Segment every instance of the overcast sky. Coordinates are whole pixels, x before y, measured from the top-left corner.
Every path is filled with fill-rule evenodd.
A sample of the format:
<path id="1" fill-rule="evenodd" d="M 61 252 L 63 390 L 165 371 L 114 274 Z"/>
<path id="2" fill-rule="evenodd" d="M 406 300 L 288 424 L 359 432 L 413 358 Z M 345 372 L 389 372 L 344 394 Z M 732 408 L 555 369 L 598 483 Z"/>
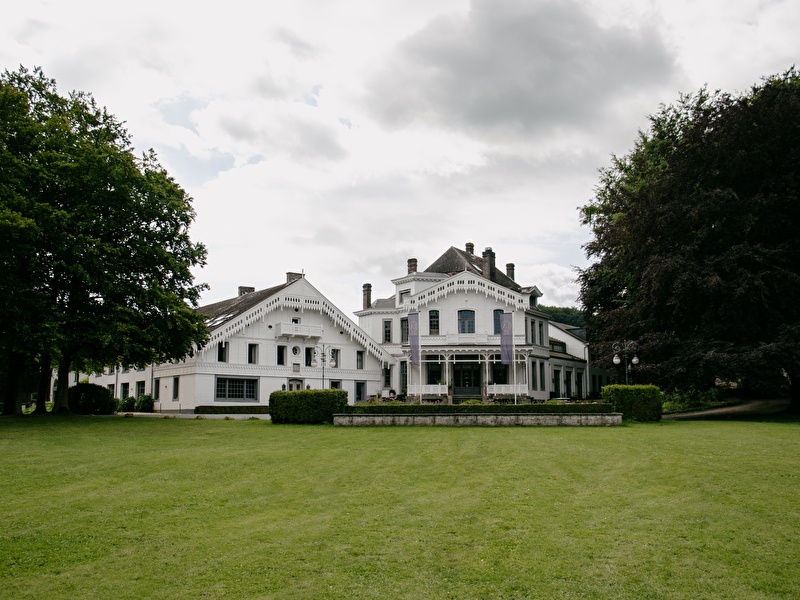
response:
<path id="1" fill-rule="evenodd" d="M 449 247 L 473 242 L 478 253 L 490 245 L 500 266 L 514 262 L 518 284 L 539 286 L 544 305 L 576 305 L 575 268 L 587 265 L 582 248 L 590 233 L 579 221 L 578 208 L 591 200 L 599 169 L 609 165 L 611 154 L 625 154 L 658 106 L 702 87 L 744 92 L 765 75 L 786 71 L 800 57 L 800 12 L 796 0 L 310 0 L 206 3 L 140 0 L 136 2 L 12 0 L 5 2 L 0 27 L 0 69 L 41 66 L 63 92 L 85 90 L 126 124 L 138 150 L 154 148 L 168 171 L 192 195 L 197 216 L 191 234 L 208 247 L 208 264 L 196 277 L 209 285 L 203 304 L 232 297 L 240 284 L 263 288 L 283 282 L 287 271 L 304 272 L 310 282 L 347 314 L 360 309 L 362 283 L 373 283 L 373 298 L 392 294 L 391 279 L 406 274 L 408 258 L 415 257 L 423 270 Z"/>

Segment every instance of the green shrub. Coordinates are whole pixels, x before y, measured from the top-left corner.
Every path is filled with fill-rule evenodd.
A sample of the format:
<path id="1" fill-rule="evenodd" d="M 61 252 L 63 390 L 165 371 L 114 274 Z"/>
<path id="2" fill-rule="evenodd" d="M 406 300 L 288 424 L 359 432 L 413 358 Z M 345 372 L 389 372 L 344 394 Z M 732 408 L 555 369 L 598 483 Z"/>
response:
<path id="1" fill-rule="evenodd" d="M 269 402 L 272 422 L 276 424 L 309 424 L 332 423 L 334 413 L 342 413 L 347 406 L 347 392 L 343 390 L 331 389 L 319 390 L 277 391 L 271 394 Z"/>
<path id="2" fill-rule="evenodd" d="M 151 395 L 145 394 L 138 397 L 135 402 L 135 412 L 152 413 L 154 410 L 154 401 Z"/>
<path id="3" fill-rule="evenodd" d="M 341 412 L 348 414 L 455 414 L 473 413 L 489 414 L 570 413 L 593 414 L 613 412 L 613 407 L 608 404 L 596 403 L 572 403 L 568 404 L 553 405 L 541 404 L 490 404 L 471 405 L 465 404 L 453 405 L 407 404 L 398 406 L 361 404 L 345 407 Z"/>
<path id="4" fill-rule="evenodd" d="M 127 397 L 117 400 L 117 411 L 122 412 L 133 412 L 135 409 L 136 399 L 132 397 Z"/>
<path id="5" fill-rule="evenodd" d="M 652 421 L 657 421 L 661 420 L 663 395 L 657 386 L 651 385 L 610 385 L 602 387 L 601 398 L 614 407 L 614 411 L 623 413 L 623 419 L 645 422 Z"/>
<path id="6" fill-rule="evenodd" d="M 113 415 L 118 405 L 108 389 L 100 385 L 89 383 L 79 383 L 68 389 L 68 402 L 69 410 L 75 414 L 90 415 Z"/>
<path id="7" fill-rule="evenodd" d="M 724 406 L 738 402 L 738 399 L 726 398 L 724 393 L 720 390 L 716 388 L 701 391 L 691 388 L 683 390 L 676 390 L 664 394 L 662 407 L 663 413 L 676 413 L 703 410 Z"/>
<path id="8" fill-rule="evenodd" d="M 468 399 L 461 402 L 461 405 L 473 406 L 476 405 L 483 405 L 483 402 L 479 399 Z"/>

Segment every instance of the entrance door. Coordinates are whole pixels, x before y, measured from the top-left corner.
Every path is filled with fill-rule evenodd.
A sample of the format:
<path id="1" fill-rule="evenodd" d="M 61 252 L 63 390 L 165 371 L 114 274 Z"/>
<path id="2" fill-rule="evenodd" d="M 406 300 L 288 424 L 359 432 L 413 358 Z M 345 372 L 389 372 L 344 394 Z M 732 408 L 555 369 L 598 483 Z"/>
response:
<path id="1" fill-rule="evenodd" d="M 288 382 L 288 391 L 298 391 L 303 389 L 303 381 L 299 379 L 290 379 Z"/>
<path id="2" fill-rule="evenodd" d="M 482 398 L 481 387 L 481 372 L 480 363 L 454 363 L 454 396 L 459 397 Z"/>

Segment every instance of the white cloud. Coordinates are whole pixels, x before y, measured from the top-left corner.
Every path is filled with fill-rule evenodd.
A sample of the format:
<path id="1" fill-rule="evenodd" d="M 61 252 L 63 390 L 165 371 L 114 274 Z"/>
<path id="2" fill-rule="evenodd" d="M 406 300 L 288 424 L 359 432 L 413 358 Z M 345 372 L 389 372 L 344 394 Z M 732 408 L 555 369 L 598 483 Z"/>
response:
<path id="1" fill-rule="evenodd" d="M 234 295 L 238 285 L 271 286 L 283 280 L 286 271 L 306 271 L 310 281 L 347 313 L 361 308 L 361 284 L 372 282 L 375 298 L 391 292 L 390 279 L 403 274 L 410 256 L 427 266 L 451 245 L 493 246 L 499 263 L 515 262 L 517 282 L 539 286 L 546 304 L 573 304 L 577 296 L 573 266 L 586 264 L 581 248 L 590 233 L 579 225 L 577 208 L 590 200 L 600 167 L 607 167 L 611 153 L 625 153 L 658 105 L 704 85 L 742 91 L 765 75 L 786 70 L 798 57 L 800 14 L 792 0 L 506 0 L 401 0 L 265 1 L 255 10 L 250 2 L 192 6 L 148 0 L 113 7 L 97 0 L 62 3 L 33 0 L 6 7 L 0 25 L 0 65 L 5 68 L 41 65 L 62 91 L 85 89 L 126 123 L 138 148 L 154 147 L 167 169 L 193 196 L 198 217 L 192 233 L 209 247 L 209 265 L 197 275 L 213 287 L 204 297 L 208 303 Z"/>

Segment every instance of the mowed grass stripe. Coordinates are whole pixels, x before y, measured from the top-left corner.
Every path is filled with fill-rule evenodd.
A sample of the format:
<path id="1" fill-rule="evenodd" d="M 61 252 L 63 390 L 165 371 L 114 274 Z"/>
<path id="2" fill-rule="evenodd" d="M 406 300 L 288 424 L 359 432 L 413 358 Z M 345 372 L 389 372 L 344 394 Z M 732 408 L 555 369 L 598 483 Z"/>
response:
<path id="1" fill-rule="evenodd" d="M 677 422 L 609 428 L 353 428 L 277 426 L 261 421 L 93 418 L 0 419 L 0 519 L 0 598 L 610 598 L 799 598 L 797 569 L 800 559 L 797 461 L 800 439 L 797 423 Z"/>

